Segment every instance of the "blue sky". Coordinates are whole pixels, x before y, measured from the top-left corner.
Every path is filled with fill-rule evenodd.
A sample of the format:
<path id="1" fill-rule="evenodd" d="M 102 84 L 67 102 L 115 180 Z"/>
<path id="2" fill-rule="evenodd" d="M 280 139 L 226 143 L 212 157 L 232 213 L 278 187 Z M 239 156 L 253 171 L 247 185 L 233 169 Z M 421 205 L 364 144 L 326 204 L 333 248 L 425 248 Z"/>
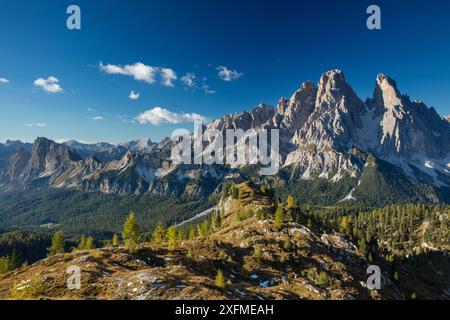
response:
<path id="1" fill-rule="evenodd" d="M 158 140 L 180 127 L 191 128 L 189 121 L 199 116 L 215 118 L 225 114 L 250 109 L 261 101 L 274 105 L 281 96 L 289 97 L 305 80 L 317 81 L 323 72 L 336 68 L 342 69 L 348 81 L 363 100 L 372 94 L 376 74 L 382 72 L 396 79 L 401 91 L 434 107 L 442 114 L 450 114 L 450 25 L 448 21 L 450 2 L 437 0 L 419 1 L 293 1 L 215 0 L 108 1 L 17 0 L 0 3 L 0 141 L 15 139 L 31 141 L 38 136 L 45 136 L 55 140 L 70 139 L 91 142 L 98 141 L 121 142 L 145 137 Z M 66 8 L 71 4 L 79 4 L 82 14 L 82 30 L 72 32 L 66 28 Z M 371 4 L 378 4 L 382 11 L 382 30 L 371 31 L 366 28 L 366 8 Z M 181 80 L 187 74 L 195 74 L 194 86 L 190 87 Z M 147 123 L 140 124 L 135 118 L 147 111 L 144 118 Z M 137 100 L 129 99 L 131 91 L 141 94 Z"/>

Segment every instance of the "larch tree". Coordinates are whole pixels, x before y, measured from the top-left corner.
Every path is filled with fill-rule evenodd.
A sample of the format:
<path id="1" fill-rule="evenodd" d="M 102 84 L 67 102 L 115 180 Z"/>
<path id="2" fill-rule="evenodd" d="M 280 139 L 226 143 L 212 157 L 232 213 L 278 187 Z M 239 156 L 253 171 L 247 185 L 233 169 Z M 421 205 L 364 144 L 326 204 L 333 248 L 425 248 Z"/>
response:
<path id="1" fill-rule="evenodd" d="M 60 231 L 56 231 L 52 238 L 51 246 L 48 249 L 49 256 L 60 253 L 64 253 L 65 251 L 65 242 L 63 233 Z"/>
<path id="2" fill-rule="evenodd" d="M 177 247 L 178 242 L 177 239 L 177 230 L 175 226 L 170 226 L 167 231 L 168 247 L 169 250 L 175 250 Z"/>
<path id="3" fill-rule="evenodd" d="M 117 234 L 114 234 L 113 238 L 112 239 L 112 245 L 114 246 L 118 246 L 119 244 L 119 238 Z"/>
<path id="4" fill-rule="evenodd" d="M 85 248 L 86 250 L 90 250 L 95 249 L 95 246 L 93 236 L 92 238 L 91 236 L 87 238 Z"/>
<path id="5" fill-rule="evenodd" d="M 131 212 L 128 217 L 123 227 L 122 237 L 125 241 L 125 245 L 131 252 L 135 252 L 140 241 L 140 230 L 139 226 L 136 221 L 135 216 L 133 212 Z"/>
<path id="6" fill-rule="evenodd" d="M 161 244 L 164 242 L 165 238 L 165 229 L 164 227 L 160 222 L 155 229 L 152 235 L 152 241 L 156 244 Z"/>

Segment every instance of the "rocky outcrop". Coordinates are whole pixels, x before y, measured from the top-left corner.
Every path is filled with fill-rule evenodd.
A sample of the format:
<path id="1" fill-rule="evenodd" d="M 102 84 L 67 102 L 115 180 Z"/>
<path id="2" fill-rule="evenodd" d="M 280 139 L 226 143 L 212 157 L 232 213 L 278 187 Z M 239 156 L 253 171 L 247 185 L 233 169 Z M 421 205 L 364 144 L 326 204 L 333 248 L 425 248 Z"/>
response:
<path id="1" fill-rule="evenodd" d="M 274 121 L 276 127 L 282 129 L 286 129 L 288 135 L 293 136 L 295 132 L 301 128 L 307 121 L 309 117 L 313 112 L 315 108 L 315 101 L 317 94 L 317 87 L 310 81 L 308 81 L 303 83 L 299 89 L 293 94 L 289 100 L 281 98 L 277 106 L 277 110 Z"/>
<path id="2" fill-rule="evenodd" d="M 63 143 L 70 148 L 75 151 L 83 158 L 91 156 L 104 163 L 109 162 L 115 160 L 120 160 L 126 153 L 129 149 L 130 151 L 133 146 L 131 141 L 130 144 L 130 148 L 120 145 L 113 145 L 108 143 L 102 142 L 91 144 L 82 143 L 72 140 Z"/>
<path id="3" fill-rule="evenodd" d="M 375 142 L 377 148 L 376 153 L 384 157 L 400 156 L 405 158 L 410 159 L 417 155 L 421 157 L 432 159 L 446 158 L 449 154 L 450 150 L 450 130 L 448 125 L 437 113 L 433 108 L 427 108 L 425 104 L 418 100 L 411 102 L 407 96 L 401 95 L 397 88 L 395 81 L 380 73 L 377 77 L 373 98 L 368 101 L 368 105 L 374 109 L 374 115 L 379 124 Z"/>

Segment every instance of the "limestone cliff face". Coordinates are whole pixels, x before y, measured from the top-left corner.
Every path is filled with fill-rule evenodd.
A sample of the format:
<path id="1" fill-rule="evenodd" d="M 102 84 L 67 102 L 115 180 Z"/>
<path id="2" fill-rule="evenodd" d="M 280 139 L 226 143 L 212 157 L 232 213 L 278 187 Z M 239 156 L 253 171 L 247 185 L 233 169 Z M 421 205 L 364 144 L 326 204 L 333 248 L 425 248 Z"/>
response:
<path id="1" fill-rule="evenodd" d="M 408 159 L 412 158 L 416 155 L 423 158 L 438 159 L 448 157 L 450 150 L 450 132 L 448 124 L 439 116 L 433 108 L 428 109 L 423 102 L 418 101 L 411 102 L 407 96 L 401 95 L 396 85 L 395 81 L 380 73 L 377 78 L 373 98 L 368 101 L 368 105 L 375 109 L 376 120 L 379 121 L 375 140 L 379 154 L 388 157 L 402 156 Z"/>

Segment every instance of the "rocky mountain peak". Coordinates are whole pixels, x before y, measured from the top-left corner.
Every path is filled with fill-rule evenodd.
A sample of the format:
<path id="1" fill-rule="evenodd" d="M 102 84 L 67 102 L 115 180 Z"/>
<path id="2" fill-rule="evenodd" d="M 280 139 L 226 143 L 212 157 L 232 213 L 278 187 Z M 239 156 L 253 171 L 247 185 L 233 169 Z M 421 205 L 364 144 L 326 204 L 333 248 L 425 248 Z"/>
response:
<path id="1" fill-rule="evenodd" d="M 151 141 L 152 140 L 145 138 L 141 139 L 124 143 L 120 145 L 128 150 L 135 152 L 142 153 L 150 153 L 153 149 L 156 144 Z"/>
<path id="2" fill-rule="evenodd" d="M 307 99 L 309 97 L 315 97 L 317 93 L 317 89 L 313 82 L 309 81 L 305 81 L 301 86 L 291 97 L 289 101 L 291 105 L 300 103 Z"/>
<path id="3" fill-rule="evenodd" d="M 318 88 L 319 86 L 319 91 L 326 90 L 324 91 L 329 91 L 333 89 L 337 89 L 348 86 L 347 85 L 344 74 L 341 70 L 337 69 L 334 69 L 323 74 L 320 78 Z"/>
<path id="4" fill-rule="evenodd" d="M 306 81 L 301 86 L 291 97 L 289 100 L 285 99 L 280 99 L 277 109 L 277 114 L 280 115 L 275 121 L 281 123 L 281 127 L 286 129 L 292 134 L 304 125 L 314 110 L 315 106 L 315 101 L 317 93 L 317 87 L 310 81 Z"/>
<path id="5" fill-rule="evenodd" d="M 66 145 L 62 145 L 43 137 L 38 137 L 35 141 L 33 145 L 32 151 L 31 164 L 32 168 L 36 170 L 49 170 L 53 169 L 57 166 L 63 162 L 68 161 L 76 161 L 81 159 L 78 154 L 73 151 L 68 147 Z"/>
<path id="6" fill-rule="evenodd" d="M 317 110 L 320 114 L 334 110 L 335 108 L 339 108 L 343 111 L 347 113 L 355 111 L 359 111 L 365 109 L 363 102 L 359 98 L 348 83 L 346 82 L 344 74 L 341 70 L 335 69 L 336 70 L 329 71 L 322 75 L 320 79 L 317 91 L 317 96 L 315 104 Z"/>
<path id="7" fill-rule="evenodd" d="M 381 111 L 385 109 L 391 109 L 397 106 L 403 106 L 402 97 L 398 89 L 395 81 L 389 77 L 383 74 L 378 74 L 376 79 L 376 83 L 374 92 L 373 97 L 373 103 L 377 110 Z"/>
<path id="8" fill-rule="evenodd" d="M 31 153 L 25 148 L 22 145 L 11 157 L 10 164 L 8 170 L 9 179 L 12 180 L 17 178 L 22 174 L 24 170 L 27 166 L 31 157 Z"/>
<path id="9" fill-rule="evenodd" d="M 257 120 L 266 121 L 272 116 L 274 112 L 274 108 L 273 107 L 269 105 L 264 103 L 260 103 L 254 108 L 253 108 L 251 112 L 253 119 Z"/>
<path id="10" fill-rule="evenodd" d="M 283 97 L 281 98 L 280 98 L 277 104 L 276 111 L 277 109 L 277 114 L 283 114 L 285 111 L 289 103 L 289 100 Z"/>

